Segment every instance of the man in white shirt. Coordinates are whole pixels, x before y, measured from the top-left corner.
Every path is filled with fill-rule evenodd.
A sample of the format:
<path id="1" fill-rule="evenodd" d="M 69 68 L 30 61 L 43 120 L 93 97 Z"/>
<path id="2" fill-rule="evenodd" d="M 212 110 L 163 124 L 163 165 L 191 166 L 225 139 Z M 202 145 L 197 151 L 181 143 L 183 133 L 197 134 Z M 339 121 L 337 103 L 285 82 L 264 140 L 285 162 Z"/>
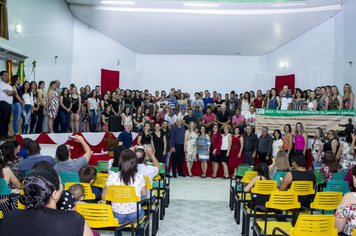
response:
<path id="1" fill-rule="evenodd" d="M 251 129 L 254 130 L 255 128 L 255 107 L 254 105 L 250 105 L 249 109 L 249 113 L 246 114 L 245 119 L 246 126 L 249 125 L 253 128 Z"/>
<path id="2" fill-rule="evenodd" d="M 134 150 L 138 159 L 137 172 L 143 175 L 148 177 L 151 184 L 151 186 L 153 182 L 153 178 L 159 173 L 160 169 L 160 165 L 153 152 L 151 148 L 147 147 L 144 148 L 146 149 L 136 148 L 131 148 L 131 150 L 135 149 Z M 153 166 L 147 165 L 145 164 L 146 154 L 146 153 L 150 156 L 152 160 Z M 151 197 L 150 193 L 151 194 L 149 189 L 147 189 L 147 198 Z M 155 195 L 153 191 L 152 193 L 153 203 L 155 200 Z"/>
<path id="3" fill-rule="evenodd" d="M 288 93 L 289 87 L 290 86 L 286 85 L 283 88 L 283 94 L 281 102 L 281 106 L 280 110 L 290 110 L 290 108 L 292 100 L 292 96 Z"/>
<path id="4" fill-rule="evenodd" d="M 10 121 L 11 114 L 12 108 L 11 106 L 13 101 L 13 96 L 17 95 L 16 91 L 13 91 L 13 88 L 8 84 L 9 80 L 9 75 L 7 71 L 1 71 L 0 74 L 1 81 L 0 82 L 0 139 L 4 139 L 9 138 L 8 133 L 8 129 Z"/>
<path id="5" fill-rule="evenodd" d="M 163 110 L 163 106 L 165 105 L 168 106 L 169 104 L 168 100 L 167 102 L 164 94 L 161 94 L 161 98 L 156 104 L 158 112 L 161 112 Z"/>
<path id="6" fill-rule="evenodd" d="M 178 115 L 178 118 L 181 118 L 183 120 L 186 115 L 187 115 L 185 106 L 183 106 L 181 107 L 181 111 Z"/>
<path id="7" fill-rule="evenodd" d="M 175 115 L 175 111 L 174 108 L 170 108 L 169 113 L 166 114 L 164 119 L 167 121 L 169 126 L 171 127 L 175 126 L 177 119 L 178 118 L 176 114 Z"/>

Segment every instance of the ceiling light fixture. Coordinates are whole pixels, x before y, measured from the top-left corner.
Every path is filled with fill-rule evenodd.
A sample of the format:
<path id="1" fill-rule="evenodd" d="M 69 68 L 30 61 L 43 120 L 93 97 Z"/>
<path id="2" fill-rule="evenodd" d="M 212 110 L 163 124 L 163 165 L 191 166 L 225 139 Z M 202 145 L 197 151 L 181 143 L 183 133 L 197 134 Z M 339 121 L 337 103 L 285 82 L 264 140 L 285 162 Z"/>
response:
<path id="1" fill-rule="evenodd" d="M 334 5 L 319 7 L 306 8 L 286 9 L 278 9 L 256 10 L 228 10 L 206 9 L 181 9 L 159 8 L 128 8 L 120 7 L 98 6 L 86 6 L 71 4 L 70 8 L 80 8 L 78 9 L 88 8 L 98 10 L 112 11 L 125 12 L 138 12 L 161 13 L 176 13 L 199 14 L 205 14 L 228 15 L 257 15 L 280 14 L 299 13 L 310 12 L 331 11 L 340 10 L 342 5 Z"/>
<path id="2" fill-rule="evenodd" d="M 201 4 L 189 3 L 185 3 L 182 5 L 186 6 L 190 6 L 201 7 L 217 7 L 220 5 L 216 4 Z"/>
<path id="3" fill-rule="evenodd" d="M 127 1 L 101 1 L 102 4 L 126 4 L 131 5 L 135 4 L 135 2 Z"/>
<path id="4" fill-rule="evenodd" d="M 277 4 L 273 4 L 270 6 L 275 7 L 284 7 L 289 6 L 287 7 L 292 6 L 302 6 L 307 5 L 307 2 L 301 2 L 299 3 L 293 3 Z"/>
<path id="5" fill-rule="evenodd" d="M 22 29 L 22 26 L 20 24 L 16 24 L 15 27 L 15 32 L 17 33 L 21 33 Z"/>

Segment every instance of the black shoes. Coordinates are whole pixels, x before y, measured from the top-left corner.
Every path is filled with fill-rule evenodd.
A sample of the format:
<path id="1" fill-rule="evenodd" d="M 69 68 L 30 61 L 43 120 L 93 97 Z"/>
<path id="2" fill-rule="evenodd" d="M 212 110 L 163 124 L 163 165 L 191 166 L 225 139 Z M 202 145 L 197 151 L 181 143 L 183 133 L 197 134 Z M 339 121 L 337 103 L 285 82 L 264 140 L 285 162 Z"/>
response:
<path id="1" fill-rule="evenodd" d="M 183 174 L 179 174 L 180 177 L 187 177 Z"/>

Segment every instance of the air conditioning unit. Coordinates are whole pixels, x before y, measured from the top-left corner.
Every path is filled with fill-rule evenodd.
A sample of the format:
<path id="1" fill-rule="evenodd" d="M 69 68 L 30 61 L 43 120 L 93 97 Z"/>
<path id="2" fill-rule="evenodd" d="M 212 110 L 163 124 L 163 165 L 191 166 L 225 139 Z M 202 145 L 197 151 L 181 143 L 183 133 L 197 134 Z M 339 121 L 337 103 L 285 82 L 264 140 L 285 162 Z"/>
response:
<path id="1" fill-rule="evenodd" d="M 16 49 L 10 47 L 2 44 L 0 44 L 0 60 L 13 60 L 18 61 L 23 60 L 27 58 L 29 57 L 25 55 L 23 51 Z"/>

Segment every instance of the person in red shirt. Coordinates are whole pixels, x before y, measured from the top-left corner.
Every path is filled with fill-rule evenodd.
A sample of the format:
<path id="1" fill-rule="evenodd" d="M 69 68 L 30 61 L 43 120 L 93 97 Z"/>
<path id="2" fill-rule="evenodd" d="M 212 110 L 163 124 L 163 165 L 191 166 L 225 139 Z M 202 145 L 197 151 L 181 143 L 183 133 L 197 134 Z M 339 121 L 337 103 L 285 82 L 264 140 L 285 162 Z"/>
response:
<path id="1" fill-rule="evenodd" d="M 208 107 L 206 110 L 207 113 L 203 115 L 202 122 L 204 126 L 205 126 L 207 131 L 210 132 L 213 126 L 213 125 L 216 121 L 216 116 L 215 114 L 211 112 L 211 107 Z"/>
<path id="2" fill-rule="evenodd" d="M 213 173 L 212 178 L 216 178 L 217 177 L 217 173 L 219 166 L 220 157 L 222 141 L 222 135 L 218 132 L 219 130 L 218 124 L 214 124 L 213 127 L 213 131 L 210 135 L 211 144 L 210 153 L 210 160 L 212 161 Z"/>
<path id="3" fill-rule="evenodd" d="M 253 100 L 254 106 L 255 104 L 255 108 L 262 108 L 263 99 L 264 99 L 262 95 L 262 91 L 260 90 L 257 91 L 257 97 Z"/>

